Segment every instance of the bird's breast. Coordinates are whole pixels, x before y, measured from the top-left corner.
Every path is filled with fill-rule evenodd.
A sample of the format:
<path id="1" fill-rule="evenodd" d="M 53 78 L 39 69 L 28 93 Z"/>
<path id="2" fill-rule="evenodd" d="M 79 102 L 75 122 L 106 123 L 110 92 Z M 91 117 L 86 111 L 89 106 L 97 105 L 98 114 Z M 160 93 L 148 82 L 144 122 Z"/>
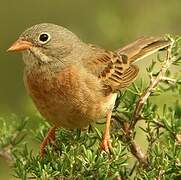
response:
<path id="1" fill-rule="evenodd" d="M 93 77 L 87 77 L 86 73 L 80 71 L 82 70 L 71 66 L 66 68 L 58 73 L 39 72 L 35 71 L 25 72 L 25 85 L 37 108 L 44 117 L 57 126 L 68 128 L 78 128 L 87 126 L 90 122 L 96 120 L 101 117 L 104 113 L 102 107 L 105 108 L 101 102 L 104 95 L 100 92 L 100 84 L 95 81 Z"/>

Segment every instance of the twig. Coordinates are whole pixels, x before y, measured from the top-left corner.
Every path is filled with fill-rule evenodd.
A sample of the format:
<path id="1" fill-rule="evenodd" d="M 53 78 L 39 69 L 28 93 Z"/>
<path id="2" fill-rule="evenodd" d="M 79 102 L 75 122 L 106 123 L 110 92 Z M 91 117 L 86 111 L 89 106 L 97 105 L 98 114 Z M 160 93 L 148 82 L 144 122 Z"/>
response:
<path id="1" fill-rule="evenodd" d="M 180 134 L 176 134 L 175 137 L 176 141 L 180 146 L 181 144 L 181 135 Z"/>
<path id="2" fill-rule="evenodd" d="M 129 146 L 132 154 L 134 155 L 141 165 L 144 165 L 142 166 L 146 168 L 147 166 L 148 168 L 148 164 L 147 155 L 142 151 L 140 145 L 139 147 L 139 143 L 138 145 L 134 139 L 133 141 L 133 137 L 131 133 L 130 133 L 131 131 L 129 129 L 130 126 L 129 123 L 125 122 L 127 123 L 124 123 L 122 124 L 124 132 L 125 132 L 125 136 L 127 141 L 129 142 Z"/>
<path id="3" fill-rule="evenodd" d="M 175 84 L 176 82 L 176 80 L 168 77 L 162 77 L 162 81 L 165 81 L 169 83 Z"/>
<path id="4" fill-rule="evenodd" d="M 157 127 L 154 129 L 165 128 L 164 124 L 163 123 L 154 121 L 154 123 Z"/>
<path id="5" fill-rule="evenodd" d="M 12 158 L 9 152 L 8 153 L 8 149 L 7 151 L 3 149 L 4 150 L 0 150 L 0 156 L 7 161 L 7 162 L 12 161 Z"/>
<path id="6" fill-rule="evenodd" d="M 163 170 L 159 170 L 159 173 L 157 177 L 156 176 L 156 180 L 161 180 L 163 176 L 164 172 Z"/>

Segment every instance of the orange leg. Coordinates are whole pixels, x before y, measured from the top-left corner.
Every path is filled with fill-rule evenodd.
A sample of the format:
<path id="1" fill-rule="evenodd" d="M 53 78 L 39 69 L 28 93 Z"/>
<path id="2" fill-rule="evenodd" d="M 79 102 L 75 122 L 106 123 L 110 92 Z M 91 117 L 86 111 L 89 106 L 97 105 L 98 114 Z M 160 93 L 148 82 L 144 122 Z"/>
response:
<path id="1" fill-rule="evenodd" d="M 55 141 L 56 137 L 55 138 L 55 133 L 56 127 L 55 126 L 51 128 L 50 128 L 47 135 L 44 139 L 40 146 L 40 156 L 43 158 L 45 155 L 45 149 L 47 145 L 51 142 Z"/>
<path id="2" fill-rule="evenodd" d="M 104 134 L 101 146 L 102 150 L 107 151 L 109 150 L 109 147 L 111 147 L 110 140 L 110 125 L 111 119 L 112 111 L 108 111 L 108 113 L 106 115 L 106 127 L 104 131 Z"/>

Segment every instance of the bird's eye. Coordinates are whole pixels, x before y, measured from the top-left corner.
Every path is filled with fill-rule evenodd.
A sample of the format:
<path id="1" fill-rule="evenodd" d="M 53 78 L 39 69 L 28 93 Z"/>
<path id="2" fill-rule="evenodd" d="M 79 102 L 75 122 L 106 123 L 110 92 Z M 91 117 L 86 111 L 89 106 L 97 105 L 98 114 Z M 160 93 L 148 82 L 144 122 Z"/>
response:
<path id="1" fill-rule="evenodd" d="M 41 33 L 39 37 L 39 41 L 44 44 L 45 43 L 49 41 L 50 39 L 50 35 L 47 33 Z"/>

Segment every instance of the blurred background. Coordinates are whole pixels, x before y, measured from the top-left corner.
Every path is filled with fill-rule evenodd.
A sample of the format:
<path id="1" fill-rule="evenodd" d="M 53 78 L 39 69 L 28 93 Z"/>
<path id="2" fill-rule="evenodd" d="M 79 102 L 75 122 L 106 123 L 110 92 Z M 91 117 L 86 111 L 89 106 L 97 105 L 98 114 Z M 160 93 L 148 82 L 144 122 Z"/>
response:
<path id="1" fill-rule="evenodd" d="M 6 50 L 18 37 L 25 29 L 37 23 L 48 22 L 54 23 L 66 27 L 78 35 L 83 41 L 97 44 L 103 48 L 113 50 L 118 48 L 129 42 L 133 41 L 142 36 L 148 35 L 155 36 L 163 36 L 168 33 L 175 35 L 181 35 L 181 0 L 132 0 L 127 1 L 123 0 L 116 0 L 112 1 L 108 0 L 52 0 L 20 0 L 16 1 L 8 0 L 0 0 L 1 4 L 0 9 L 0 61 L 0 117 L 10 116 L 8 115 L 14 113 L 20 116 L 33 116 L 36 114 L 36 110 L 26 93 L 23 82 L 23 67 L 24 65 L 20 54 L 15 54 L 7 53 Z M 145 70 L 145 65 L 149 65 L 148 60 L 145 60 L 140 63 L 141 69 Z M 37 119 L 33 119 L 33 123 L 35 123 Z M 161 100 L 157 99 L 158 103 Z"/>
<path id="2" fill-rule="evenodd" d="M 0 15 L 1 28 L 0 35 L 0 115 L 1 117 L 10 113 L 15 113 L 19 115 L 26 115 L 33 114 L 35 110 L 31 103 L 30 99 L 26 94 L 23 83 L 23 63 L 21 59 L 21 54 L 15 54 L 7 53 L 6 49 L 18 38 L 19 34 L 27 28 L 35 24 L 43 22 L 49 22 L 58 24 L 66 27 L 78 35 L 82 39 L 87 42 L 95 43 L 104 48 L 113 50 L 144 35 L 161 36 L 167 33 L 174 34 L 181 34 L 181 14 L 180 10 L 181 4 L 181 0 L 151 0 L 129 0 L 131 1 L 117 0 L 112 1 L 108 0 L 75 0 L 55 0 L 50 2 L 49 0 L 21 0 L 15 1 L 7 0 L 5 1 L 1 0 Z M 147 61 L 143 61 L 141 64 L 147 63 Z"/>

